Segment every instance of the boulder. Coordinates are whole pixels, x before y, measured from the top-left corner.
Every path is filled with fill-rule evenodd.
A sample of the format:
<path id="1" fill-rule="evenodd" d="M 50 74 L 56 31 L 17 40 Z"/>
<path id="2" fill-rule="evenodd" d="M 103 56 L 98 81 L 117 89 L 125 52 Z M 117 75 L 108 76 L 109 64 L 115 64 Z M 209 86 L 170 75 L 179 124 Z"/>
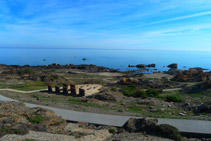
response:
<path id="1" fill-rule="evenodd" d="M 140 119 L 130 118 L 123 126 L 124 129 L 129 132 L 143 132 L 153 130 L 151 129 L 155 128 L 156 125 L 158 121 L 157 119 L 146 119 L 144 118 Z"/>
<path id="2" fill-rule="evenodd" d="M 147 66 L 143 64 L 139 64 L 135 66 L 138 68 L 143 68 L 147 67 Z"/>
<path id="3" fill-rule="evenodd" d="M 170 68 L 172 69 L 169 69 L 166 73 L 166 74 L 175 75 L 181 72 L 179 71 L 181 70 Z"/>
<path id="4" fill-rule="evenodd" d="M 157 66 L 154 64 L 150 64 L 146 66 L 149 67 L 153 67 L 153 68 Z"/>
<path id="5" fill-rule="evenodd" d="M 179 64 L 173 63 L 167 66 L 168 68 L 177 69 L 178 65 Z"/>
<path id="6" fill-rule="evenodd" d="M 211 113 L 211 103 L 207 104 L 202 104 L 198 107 L 196 112 L 199 113 Z"/>
<path id="7" fill-rule="evenodd" d="M 155 135 L 167 138 L 172 139 L 176 141 L 182 141 L 182 137 L 178 129 L 170 125 L 166 124 L 160 124 L 162 125 L 157 125 L 155 129 L 154 134 Z"/>

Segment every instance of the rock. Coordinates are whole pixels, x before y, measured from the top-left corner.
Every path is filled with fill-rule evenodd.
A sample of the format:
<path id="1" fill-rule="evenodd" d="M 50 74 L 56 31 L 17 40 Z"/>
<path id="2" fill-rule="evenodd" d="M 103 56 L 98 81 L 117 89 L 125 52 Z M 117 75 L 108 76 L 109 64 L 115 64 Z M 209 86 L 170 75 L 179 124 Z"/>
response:
<path id="1" fill-rule="evenodd" d="M 138 119 L 130 118 L 123 126 L 124 129 L 129 132 L 138 132 L 149 131 L 154 128 L 155 128 L 156 125 L 158 121 L 157 119 L 148 119 L 148 120 L 144 118 L 142 119 Z"/>
<path id="2" fill-rule="evenodd" d="M 197 104 L 189 103 L 185 103 L 181 106 L 182 108 L 183 109 L 187 111 L 196 111 L 197 109 Z"/>
<path id="3" fill-rule="evenodd" d="M 153 69 L 156 65 L 155 64 L 151 64 L 145 65 L 143 64 L 139 64 L 135 66 L 138 68 L 140 68 L 153 67 Z"/>
<path id="4" fill-rule="evenodd" d="M 183 113 L 179 113 L 180 116 L 185 116 L 187 114 Z"/>
<path id="5" fill-rule="evenodd" d="M 170 68 L 172 69 L 169 69 L 166 73 L 166 74 L 175 75 L 179 73 L 180 71 L 181 70 Z"/>
<path id="6" fill-rule="evenodd" d="M 51 132 L 64 133 L 64 129 L 66 125 L 67 124 L 65 120 L 60 117 L 59 117 L 52 111 L 46 109 L 40 108 L 29 108 L 24 105 L 26 104 L 15 102 L 4 102 L 0 101 L 0 121 L 1 125 L 0 132 L 0 137 L 2 136 L 10 133 L 15 134 L 20 134 L 22 135 L 28 133 L 29 130 L 44 131 Z"/>
<path id="7" fill-rule="evenodd" d="M 211 113 L 211 103 L 209 104 L 203 104 L 198 107 L 196 112 L 199 113 Z"/>
<path id="8" fill-rule="evenodd" d="M 173 63 L 167 66 L 168 68 L 177 69 L 178 65 L 175 63 Z"/>
<path id="9" fill-rule="evenodd" d="M 157 119 L 148 119 L 148 120 L 144 118 L 142 119 L 137 119 L 131 118 L 123 125 L 123 129 L 129 132 L 146 132 L 147 134 L 154 135 L 171 139 L 178 141 L 181 141 L 182 139 L 182 137 L 178 129 L 170 125 L 165 124 L 157 125 L 158 121 Z"/>
<path id="10" fill-rule="evenodd" d="M 134 65 L 128 65 L 128 67 L 137 67 Z"/>
<path id="11" fill-rule="evenodd" d="M 173 74 L 175 75 L 173 79 L 173 80 L 177 81 L 186 82 L 199 82 L 209 80 L 209 78 L 211 74 L 211 73 L 206 72 L 202 72 L 204 71 L 200 69 L 188 69 L 190 70 L 179 71 L 176 73 Z"/>
<path id="12" fill-rule="evenodd" d="M 12 123 L 15 121 L 11 119 L 7 119 L 3 120 L 4 125 L 5 124 Z"/>
<path id="13" fill-rule="evenodd" d="M 139 64 L 135 66 L 138 68 L 143 68 L 147 67 L 147 66 L 143 64 Z"/>
<path id="14" fill-rule="evenodd" d="M 164 124 L 160 124 L 162 125 L 157 125 L 153 133 L 155 135 L 167 138 L 172 139 L 176 141 L 181 141 L 182 139 L 182 137 L 178 129 L 170 125 Z"/>
<path id="15" fill-rule="evenodd" d="M 154 64 L 150 64 L 146 66 L 149 67 L 153 67 L 153 68 L 157 66 Z"/>
<path id="16" fill-rule="evenodd" d="M 103 101 L 117 101 L 115 97 L 111 94 L 107 93 L 101 93 L 94 95 L 93 98 Z"/>
<path id="17" fill-rule="evenodd" d="M 205 81 L 199 84 L 197 84 L 193 86 L 189 87 L 185 87 L 184 90 L 187 92 L 193 93 L 194 92 L 199 92 L 204 90 L 211 89 L 211 80 L 207 81 Z"/>

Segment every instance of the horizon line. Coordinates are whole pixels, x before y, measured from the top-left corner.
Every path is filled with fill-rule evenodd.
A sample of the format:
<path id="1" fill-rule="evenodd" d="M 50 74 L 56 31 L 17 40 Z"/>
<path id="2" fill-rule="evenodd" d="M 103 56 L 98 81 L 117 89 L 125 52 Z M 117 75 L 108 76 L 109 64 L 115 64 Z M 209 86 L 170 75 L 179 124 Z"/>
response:
<path id="1" fill-rule="evenodd" d="M 132 49 L 126 48 L 113 48 L 115 49 L 109 48 L 80 48 L 64 47 L 61 48 L 57 47 L 0 47 L 0 49 L 77 49 L 81 50 L 83 49 L 88 50 L 86 49 L 93 50 L 138 50 L 153 51 L 200 51 L 202 52 L 207 51 L 211 52 L 211 49 L 205 50 L 207 49 L 200 49 L 202 50 L 198 49 L 158 49 L 148 48 L 150 49 L 142 48 L 130 48 Z"/>

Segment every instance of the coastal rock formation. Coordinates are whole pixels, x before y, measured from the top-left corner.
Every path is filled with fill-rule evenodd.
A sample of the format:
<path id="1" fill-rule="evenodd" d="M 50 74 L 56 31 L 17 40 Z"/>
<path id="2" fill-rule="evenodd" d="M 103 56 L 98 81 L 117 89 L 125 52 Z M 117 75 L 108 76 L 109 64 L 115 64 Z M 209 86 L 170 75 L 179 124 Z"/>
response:
<path id="1" fill-rule="evenodd" d="M 173 68 L 169 69 L 166 73 L 166 74 L 175 75 L 181 72 L 181 70 L 175 69 L 171 69 Z"/>
<path id="2" fill-rule="evenodd" d="M 173 79 L 173 80 L 177 81 L 186 82 L 199 82 L 203 81 L 210 80 L 211 73 L 209 72 L 203 72 L 203 70 L 201 69 L 188 69 L 190 70 L 179 71 L 176 73 Z"/>
<path id="3" fill-rule="evenodd" d="M 179 64 L 173 63 L 167 66 L 168 68 L 177 69 L 178 65 Z"/>
<path id="4" fill-rule="evenodd" d="M 155 67 L 157 65 L 153 64 L 149 64 L 147 65 L 143 64 L 139 64 L 135 66 L 138 68 L 142 68 L 151 67 Z"/>

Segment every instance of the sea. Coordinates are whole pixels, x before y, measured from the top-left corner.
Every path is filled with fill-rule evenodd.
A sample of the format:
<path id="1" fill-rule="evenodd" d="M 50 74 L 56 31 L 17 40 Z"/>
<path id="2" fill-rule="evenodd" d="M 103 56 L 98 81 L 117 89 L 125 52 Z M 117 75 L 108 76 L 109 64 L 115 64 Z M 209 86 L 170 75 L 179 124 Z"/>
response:
<path id="1" fill-rule="evenodd" d="M 144 73 L 151 72 L 167 71 L 168 70 L 167 66 L 172 63 L 177 63 L 179 69 L 187 69 L 196 67 L 200 67 L 208 70 L 206 71 L 210 71 L 211 67 L 211 51 L 180 51 L 158 50 L 124 49 L 94 49 L 86 48 L 88 49 L 72 48 L 46 48 L 42 49 L 34 48 L 0 48 L 0 64 L 13 65 L 48 65 L 54 63 L 63 65 L 68 64 L 73 64 L 77 65 L 82 64 L 90 64 L 107 67 L 120 70 L 121 71 L 139 71 Z M 128 65 L 146 64 L 152 64 L 156 64 L 156 68 L 150 68 L 146 71 L 139 68 L 133 67 L 135 68 L 129 68 Z M 87 60 L 83 60 L 84 57 Z"/>

